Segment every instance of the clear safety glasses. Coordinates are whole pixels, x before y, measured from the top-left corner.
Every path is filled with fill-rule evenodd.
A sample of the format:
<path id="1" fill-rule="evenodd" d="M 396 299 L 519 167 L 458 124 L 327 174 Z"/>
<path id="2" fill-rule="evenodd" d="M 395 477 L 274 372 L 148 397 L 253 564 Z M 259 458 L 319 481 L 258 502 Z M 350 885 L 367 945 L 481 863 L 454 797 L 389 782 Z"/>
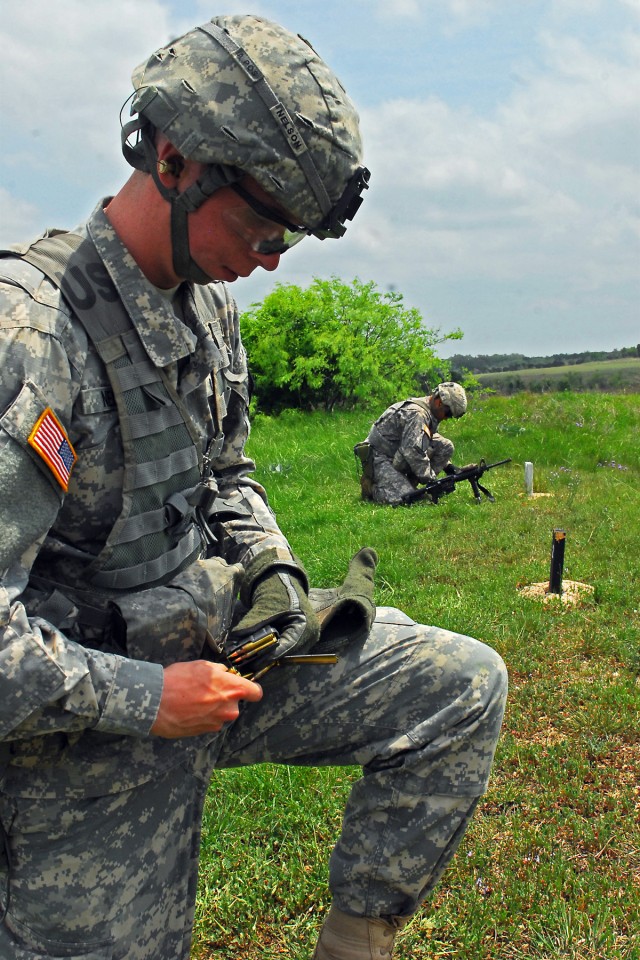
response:
<path id="1" fill-rule="evenodd" d="M 352 219 L 362 202 L 362 192 L 369 187 L 370 172 L 365 168 L 358 168 L 347 183 L 340 199 L 318 226 L 311 228 L 294 224 L 273 208 L 261 202 L 237 182 L 228 185 L 245 201 L 246 206 L 228 209 L 223 215 L 232 228 L 259 254 L 282 254 L 308 235 L 314 235 L 319 239 L 338 238 L 345 234 L 346 227 L 344 221 Z"/>
<path id="2" fill-rule="evenodd" d="M 264 204 L 238 183 L 232 183 L 231 188 L 245 201 L 245 205 L 226 209 L 222 214 L 223 218 L 236 233 L 256 252 L 263 255 L 282 254 L 309 235 L 310 231 L 305 227 L 293 224 L 272 207 Z"/>

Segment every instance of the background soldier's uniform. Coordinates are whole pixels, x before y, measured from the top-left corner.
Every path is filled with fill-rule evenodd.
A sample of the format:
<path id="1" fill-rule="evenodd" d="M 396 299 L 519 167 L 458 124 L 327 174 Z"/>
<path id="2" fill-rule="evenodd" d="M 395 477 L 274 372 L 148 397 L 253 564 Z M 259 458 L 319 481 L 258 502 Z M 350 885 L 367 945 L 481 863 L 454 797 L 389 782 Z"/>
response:
<path id="1" fill-rule="evenodd" d="M 199 463 L 214 451 L 212 468 L 223 498 L 244 512 L 215 526 L 219 555 L 194 561 L 156 592 L 145 584 L 128 591 L 93 586 L 91 566 L 120 515 L 124 471 L 119 418 L 105 369 L 84 329 L 56 287 L 32 266 L 9 258 L 0 263 L 0 509 L 3 534 L 0 545 L 0 818 L 8 856 L 0 858 L 4 921 L 0 928 L 0 954 L 3 958 L 72 957 L 99 960 L 188 959 L 196 884 L 201 810 L 211 769 L 271 760 L 307 764 L 362 764 L 366 777 L 355 785 L 329 871 L 334 901 L 347 913 L 374 916 L 410 915 L 444 870 L 487 783 L 504 705 L 506 678 L 501 658 L 477 641 L 435 628 L 419 626 L 397 610 L 379 609 L 369 636 L 354 640 L 334 667 L 278 669 L 265 677 L 263 701 L 243 705 L 239 720 L 219 734 L 173 741 L 149 735 L 162 693 L 162 664 L 201 656 L 207 628 L 224 640 L 242 567 L 267 548 L 293 558 L 243 449 L 248 435 L 248 377 L 235 306 L 223 283 L 201 288 L 183 284 L 172 303 L 145 279 L 98 207 L 80 234 L 90 235 L 133 324 L 151 367 L 162 368 L 200 438 Z M 37 448 L 39 417 L 51 407 L 60 467 Z M 219 607 L 204 610 L 197 602 L 203 576 Z M 153 635 L 160 611 L 178 610 L 173 625 Z"/>
<path id="2" fill-rule="evenodd" d="M 438 432 L 439 423 L 436 417 L 430 412 L 426 398 L 411 398 L 392 405 L 375 421 L 367 438 L 372 453 L 373 479 L 371 498 L 376 502 L 394 505 L 402 503 L 405 497 L 412 494 L 419 483 L 425 483 L 436 478 L 437 473 L 450 461 L 454 451 L 454 444 Z"/>

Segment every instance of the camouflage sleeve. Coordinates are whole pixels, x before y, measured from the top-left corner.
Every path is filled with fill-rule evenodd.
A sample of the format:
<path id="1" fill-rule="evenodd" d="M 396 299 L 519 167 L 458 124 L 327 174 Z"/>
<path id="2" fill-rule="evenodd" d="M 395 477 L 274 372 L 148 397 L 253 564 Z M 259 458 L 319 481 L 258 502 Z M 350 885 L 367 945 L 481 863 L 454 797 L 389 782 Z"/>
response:
<path id="1" fill-rule="evenodd" d="M 28 619 L 23 605 L 19 602 L 12 603 L 11 575 L 4 576 L 0 592 L 0 740 L 15 740 L 58 731 L 71 732 L 91 728 L 104 732 L 133 735 L 146 735 L 156 717 L 163 684 L 163 671 L 160 665 L 140 662 L 87 649 L 67 639 L 52 625 L 38 618 Z"/>
<path id="2" fill-rule="evenodd" d="M 399 448 L 399 452 L 406 462 L 414 477 L 422 483 L 434 479 L 435 475 L 431 466 L 429 453 L 430 445 L 430 436 L 425 427 L 429 428 L 423 412 L 415 406 L 410 404 L 403 408 L 402 413 L 405 418 L 404 426 Z"/>
<path id="3" fill-rule="evenodd" d="M 252 475 L 255 470 L 255 463 L 246 453 L 246 444 L 250 434 L 249 406 L 250 394 L 247 356 L 241 339 L 237 307 L 225 287 L 226 302 L 218 312 L 231 356 L 227 407 L 223 425 L 225 440 L 221 456 L 215 464 L 221 497 L 239 503 L 250 511 L 246 517 L 223 524 L 222 544 L 224 558 L 230 562 L 247 563 L 263 550 L 276 547 L 283 557 L 293 557 L 289 543 L 280 529 L 264 488 Z"/>
<path id="4" fill-rule="evenodd" d="M 0 284 L 0 530 L 0 737 L 6 739 L 87 728 L 145 736 L 155 719 L 162 689 L 162 668 L 88 650 L 42 620 L 28 617 L 22 598 L 34 559 L 64 500 L 63 484 L 48 461 L 29 443 L 41 409 L 50 407 L 62 427 L 70 422 L 71 411 L 78 388 L 79 364 L 68 332 L 69 320 L 58 311 L 37 303 L 18 287 Z"/>

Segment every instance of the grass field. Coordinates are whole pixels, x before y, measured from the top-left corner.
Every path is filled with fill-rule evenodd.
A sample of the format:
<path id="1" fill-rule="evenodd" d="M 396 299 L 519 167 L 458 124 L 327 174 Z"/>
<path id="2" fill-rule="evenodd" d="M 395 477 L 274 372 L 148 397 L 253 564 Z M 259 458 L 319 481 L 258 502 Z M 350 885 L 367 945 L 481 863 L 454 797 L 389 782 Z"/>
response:
<path id="1" fill-rule="evenodd" d="M 484 388 L 490 388 L 500 393 L 511 394 L 526 390 L 539 392 L 560 391 L 593 391 L 635 393 L 640 393 L 640 357 L 628 357 L 619 359 L 553 367 L 536 368 L 483 374 L 478 375 L 478 379 Z"/>
<path id="2" fill-rule="evenodd" d="M 484 477 L 497 502 L 474 503 L 468 483 L 437 504 L 394 509 L 361 502 L 352 449 L 379 411 L 326 415 L 288 413 L 276 419 L 256 418 L 250 449 L 279 520 L 317 587 L 341 581 L 350 555 L 365 544 L 378 550 L 377 601 L 402 608 L 418 620 L 476 636 L 495 647 L 505 659 L 510 673 L 510 697 L 491 784 L 454 861 L 431 900 L 404 931 L 397 947 L 398 960 L 558 960 L 640 960 L 640 466 L 640 395 L 557 394 L 473 397 L 467 416 L 445 426 L 456 445 L 455 463 L 513 458 Z M 357 769 L 292 769 L 266 766 L 214 775 L 206 811 L 193 957 L 249 960 L 308 960 L 327 904 L 326 859 L 340 829 L 341 811 Z M 526 598 L 520 587 L 548 580 L 553 529 L 566 531 L 564 578 L 594 586 L 595 593 L 576 607 Z M 534 462 L 534 491 L 548 496 L 529 498 L 524 493 L 523 462 Z"/>

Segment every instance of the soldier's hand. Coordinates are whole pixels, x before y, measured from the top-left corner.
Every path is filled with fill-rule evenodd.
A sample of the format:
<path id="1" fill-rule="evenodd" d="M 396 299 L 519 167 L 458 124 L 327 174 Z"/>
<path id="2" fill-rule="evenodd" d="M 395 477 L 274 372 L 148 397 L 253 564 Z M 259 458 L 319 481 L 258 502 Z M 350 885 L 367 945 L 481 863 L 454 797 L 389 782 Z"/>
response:
<path id="1" fill-rule="evenodd" d="M 244 700 L 256 702 L 262 698 L 262 688 L 257 684 L 229 671 L 225 665 L 203 660 L 174 663 L 164 669 L 164 684 L 157 717 L 151 729 L 151 734 L 167 738 L 179 738 L 220 731 L 223 725 L 236 719 L 239 714 L 239 701 Z"/>

